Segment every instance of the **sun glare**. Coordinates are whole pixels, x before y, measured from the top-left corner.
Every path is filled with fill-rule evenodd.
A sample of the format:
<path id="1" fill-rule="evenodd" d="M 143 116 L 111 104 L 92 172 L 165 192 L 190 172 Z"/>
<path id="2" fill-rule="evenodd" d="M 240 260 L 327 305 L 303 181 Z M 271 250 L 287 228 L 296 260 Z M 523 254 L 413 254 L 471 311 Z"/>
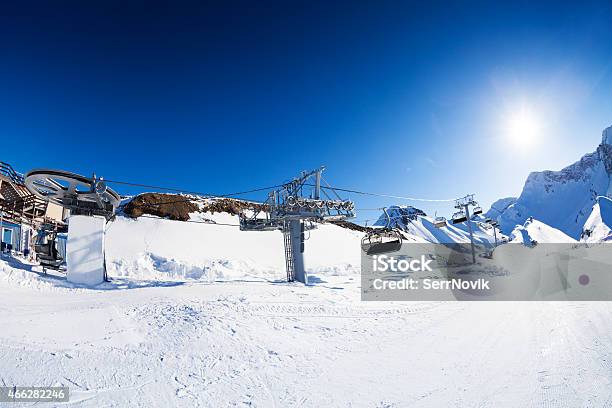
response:
<path id="1" fill-rule="evenodd" d="M 508 140 L 517 147 L 522 148 L 527 148 L 531 147 L 536 143 L 539 136 L 539 123 L 531 112 L 523 108 L 523 109 L 509 116 L 506 126 Z"/>

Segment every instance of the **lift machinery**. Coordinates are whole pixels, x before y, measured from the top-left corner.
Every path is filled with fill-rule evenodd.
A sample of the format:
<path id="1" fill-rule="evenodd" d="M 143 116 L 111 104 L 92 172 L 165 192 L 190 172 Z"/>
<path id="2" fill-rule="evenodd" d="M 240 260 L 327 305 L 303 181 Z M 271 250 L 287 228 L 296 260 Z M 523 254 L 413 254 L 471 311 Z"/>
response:
<path id="1" fill-rule="evenodd" d="M 25 175 L 25 184 L 30 192 L 40 198 L 59 205 L 69 212 L 68 221 L 68 237 L 66 247 L 67 279 L 75 283 L 90 285 L 96 285 L 106 280 L 106 273 L 104 249 L 104 238 L 106 222 L 113 217 L 116 209 L 120 202 L 120 196 L 106 185 L 104 180 L 93 175 L 91 178 L 60 170 L 42 169 L 35 169 Z M 58 252 L 52 239 L 51 244 L 43 242 L 37 243 L 36 248 L 41 264 L 51 266 L 55 265 L 60 261 Z"/>

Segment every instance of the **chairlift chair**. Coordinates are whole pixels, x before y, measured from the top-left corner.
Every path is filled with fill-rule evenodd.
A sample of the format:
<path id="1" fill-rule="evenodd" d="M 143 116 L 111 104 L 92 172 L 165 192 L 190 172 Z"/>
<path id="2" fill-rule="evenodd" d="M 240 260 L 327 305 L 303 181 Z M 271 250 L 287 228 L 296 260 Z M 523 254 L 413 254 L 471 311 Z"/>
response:
<path id="1" fill-rule="evenodd" d="M 397 251 L 401 249 L 402 241 L 402 237 L 400 233 L 397 229 L 384 229 L 381 231 L 373 231 L 369 232 L 362 238 L 361 243 L 362 250 L 368 255 L 378 255 Z"/>
<path id="2" fill-rule="evenodd" d="M 473 214 L 476 215 L 482 214 L 483 212 L 482 208 L 480 206 L 476 206 L 473 210 Z"/>
<path id="3" fill-rule="evenodd" d="M 386 217 L 386 223 L 385 227 L 375 230 L 368 231 L 361 241 L 361 245 L 362 251 L 368 255 L 378 255 L 397 251 L 401 248 L 402 242 L 402 235 L 398 229 L 391 227 L 390 218 L 385 208 L 382 209 Z"/>
<path id="4" fill-rule="evenodd" d="M 35 246 L 36 257 L 43 269 L 59 269 L 64 260 L 59 253 L 57 246 L 57 231 L 43 229 L 38 233 Z"/>
<path id="5" fill-rule="evenodd" d="M 465 213 L 463 211 L 459 211 L 459 212 L 454 213 L 452 217 L 452 223 L 455 224 L 461 223 L 467 221 L 467 217 Z"/>
<path id="6" fill-rule="evenodd" d="M 447 225 L 447 221 L 445 217 L 441 216 L 437 216 L 434 220 L 434 223 L 433 223 L 436 228 L 441 228 L 446 226 Z"/>

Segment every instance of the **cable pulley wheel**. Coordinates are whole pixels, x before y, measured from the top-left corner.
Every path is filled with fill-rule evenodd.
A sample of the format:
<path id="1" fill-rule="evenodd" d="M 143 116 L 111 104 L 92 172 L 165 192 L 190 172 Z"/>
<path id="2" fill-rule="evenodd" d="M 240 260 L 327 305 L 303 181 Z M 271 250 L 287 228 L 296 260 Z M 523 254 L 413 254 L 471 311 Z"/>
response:
<path id="1" fill-rule="evenodd" d="M 120 202 L 121 198 L 115 191 L 109 188 L 103 180 L 98 180 L 62 170 L 40 169 L 35 169 L 26 174 L 25 179 L 25 185 L 31 193 L 40 198 L 67 208 L 67 202 L 72 202 L 76 199 L 79 202 L 88 202 L 95 203 L 102 207 L 106 204 L 116 208 Z"/>

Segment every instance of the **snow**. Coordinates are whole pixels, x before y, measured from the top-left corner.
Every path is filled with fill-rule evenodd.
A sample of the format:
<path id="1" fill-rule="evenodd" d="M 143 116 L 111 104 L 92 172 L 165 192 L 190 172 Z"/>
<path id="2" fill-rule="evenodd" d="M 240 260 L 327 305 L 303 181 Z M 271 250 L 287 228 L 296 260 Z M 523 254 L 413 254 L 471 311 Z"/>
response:
<path id="1" fill-rule="evenodd" d="M 60 272 L 48 272 L 20 257 L 0 257 L 0 385 L 49 385 L 70 387 L 70 402 L 59 406 L 90 407 L 177 407 L 274 406 L 429 407 L 452 406 L 506 407 L 529 406 L 609 406 L 612 402 L 612 338 L 609 334 L 612 306 L 607 302 L 361 302 L 360 241 L 364 234 L 327 223 L 306 232 L 305 262 L 310 284 L 286 283 L 282 233 L 278 231 L 246 232 L 238 230 L 238 218 L 227 213 L 192 213 L 188 222 L 172 221 L 149 216 L 132 219 L 119 215 L 106 228 L 106 264 L 111 281 L 89 288 L 68 282 Z M 597 196 L 609 194 L 612 169 L 612 128 L 607 128 L 597 151 L 561 171 L 531 173 L 518 200 L 511 197 L 496 201 L 486 216 L 496 217 L 515 242 L 530 246 L 537 243 L 574 243 L 581 234 L 584 242 L 601 242 L 611 239 L 612 199 Z M 467 222 L 435 229 L 432 218 L 412 206 L 389 207 L 392 225 L 402 230 L 408 242 L 469 243 Z M 477 242 L 487 245 L 506 237 L 483 221 L 486 217 L 474 216 L 469 222 Z M 523 271 L 527 257 L 514 256 L 513 246 L 502 246 L 492 254 Z M 590 276 L 601 288 L 610 284 L 606 269 Z M 382 214 L 376 226 L 387 224 Z"/>
<path id="2" fill-rule="evenodd" d="M 581 241 L 590 243 L 610 241 L 612 240 L 612 199 L 605 197 L 599 197 L 591 213 L 584 226 Z"/>
<path id="3" fill-rule="evenodd" d="M 243 279 L 268 280 L 282 280 L 286 278 L 283 240 L 281 231 L 252 231 L 242 232 L 238 230 L 238 217 L 225 213 L 191 215 L 192 220 L 205 218 L 213 223 L 208 224 L 192 222 L 173 221 L 157 218 L 142 217 L 136 220 L 120 216 L 107 228 L 106 255 L 109 276 L 134 277 L 142 279 L 192 279 L 209 281 Z M 304 258 L 307 271 L 315 275 L 324 272 L 339 274 L 358 271 L 361 260 L 358 246 L 363 234 L 330 224 L 318 224 L 316 229 L 306 232 L 306 237 Z M 331 252 L 330 243 L 335 248 Z"/>
<path id="4" fill-rule="evenodd" d="M 497 219 L 509 206 L 513 204 L 517 201 L 517 197 L 505 197 L 507 198 L 502 198 L 495 201 L 491 206 L 489 210 L 485 213 L 485 217 L 493 219 Z"/>
<path id="5" fill-rule="evenodd" d="M 608 334 L 612 311 L 608 302 L 525 303 L 409 302 L 360 302 L 360 233 L 326 223 L 307 233 L 305 260 L 311 278 L 309 286 L 285 283 L 281 232 L 243 232 L 235 227 L 220 224 L 237 224 L 237 218 L 228 214 L 203 214 L 197 220 L 209 219 L 210 223 L 183 222 L 144 217 L 134 220 L 119 216 L 108 226 L 106 240 L 108 271 L 113 281 L 88 289 L 67 282 L 60 273 L 43 274 L 39 267 L 17 258 L 0 258 L 0 382 L 4 385 L 53 385 L 70 387 L 71 402 L 62 406 L 89 407 L 152 407 L 291 406 L 420 407 L 459 406 L 507 407 L 526 406 L 606 406 L 612 391 L 612 339 Z M 428 218 L 422 217 L 409 223 L 420 234 L 434 233 Z M 449 226 L 443 236 L 464 240 L 465 230 Z"/>
<path id="6" fill-rule="evenodd" d="M 523 226 L 516 226 L 511 235 L 511 242 L 521 243 L 530 247 L 534 243 L 576 243 L 577 241 L 559 230 L 534 219 L 528 219 Z"/>
<path id="7" fill-rule="evenodd" d="M 360 303 L 358 283 L 346 277 L 324 276 L 325 282 L 309 286 L 263 282 L 226 282 L 210 284 L 197 280 L 170 285 L 152 281 L 148 286 L 122 287 L 120 282 L 111 284 L 104 290 L 71 289 L 58 285 L 59 279 L 36 277 L 47 285 L 22 287 L 0 278 L 0 340 L 0 381 L 4 384 L 44 384 L 70 386 L 72 407 L 135 407 L 304 406 L 423 407 L 460 406 L 511 407 L 522 406 L 606 406 L 612 393 L 609 324 L 612 314 L 609 302 L 486 303 L 448 302 Z M 16 270 L 4 260 L 0 260 L 0 277 Z"/>
<path id="8" fill-rule="evenodd" d="M 414 208 L 409 206 L 392 206 L 387 208 L 387 212 L 391 221 L 391 225 L 400 229 L 405 232 L 411 237 L 425 242 L 436 243 L 470 243 L 470 238 L 467 223 L 452 224 L 449 219 L 446 226 L 441 228 L 436 228 L 433 223 L 433 219 L 420 210 Z M 495 237 L 493 228 L 484 222 L 485 217 L 478 215 L 472 217 L 470 222 L 476 244 L 493 245 L 495 241 Z M 383 212 L 380 216 L 375 225 L 380 226 L 386 225 L 386 217 Z M 501 241 L 503 236 L 498 228 L 497 231 L 497 239 Z"/>
<path id="9" fill-rule="evenodd" d="M 534 217 L 542 222 L 560 230 L 574 239 L 579 239 L 583 226 L 591 212 L 597 196 L 609 194 L 610 188 L 610 174 L 612 174 L 612 146 L 601 144 L 596 152 L 585 155 L 577 162 L 559 171 L 532 172 L 528 177 L 521 194 L 515 203 L 511 205 L 497 217 L 503 231 L 512 231 L 516 225 L 521 225 L 530 217 Z M 606 130 L 604 134 L 604 142 L 609 141 Z"/>

